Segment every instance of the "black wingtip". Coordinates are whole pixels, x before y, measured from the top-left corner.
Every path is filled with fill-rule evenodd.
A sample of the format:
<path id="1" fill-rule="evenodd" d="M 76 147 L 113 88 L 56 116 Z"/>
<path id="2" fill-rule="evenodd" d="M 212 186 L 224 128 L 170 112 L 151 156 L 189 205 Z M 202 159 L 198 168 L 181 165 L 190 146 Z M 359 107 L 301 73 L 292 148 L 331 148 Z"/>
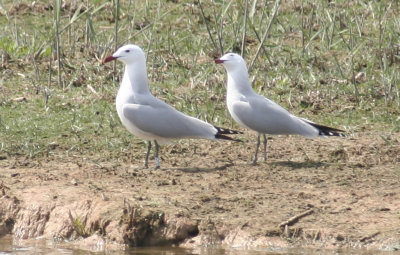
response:
<path id="1" fill-rule="evenodd" d="M 243 134 L 243 132 L 235 130 L 225 129 L 227 128 L 222 128 L 214 126 L 217 130 L 217 134 L 216 132 L 215 137 L 217 139 L 221 139 L 234 141 L 241 142 L 241 140 L 237 139 L 227 136 L 228 135 Z"/>
<path id="2" fill-rule="evenodd" d="M 221 134 L 216 134 L 215 137 L 217 139 L 228 140 L 238 142 L 243 142 L 239 139 L 237 139 Z"/>
<path id="3" fill-rule="evenodd" d="M 322 136 L 331 136 L 346 137 L 345 131 L 340 129 L 333 128 L 326 126 L 310 122 L 307 122 L 311 125 L 315 127 L 319 130 L 319 135 Z"/>
<path id="4" fill-rule="evenodd" d="M 215 126 L 214 126 L 217 130 L 217 134 L 243 134 L 243 132 L 235 130 L 228 129 Z"/>
<path id="5" fill-rule="evenodd" d="M 319 130 L 319 136 L 331 136 L 346 137 L 346 134 L 337 132 L 335 131 L 329 131 Z"/>

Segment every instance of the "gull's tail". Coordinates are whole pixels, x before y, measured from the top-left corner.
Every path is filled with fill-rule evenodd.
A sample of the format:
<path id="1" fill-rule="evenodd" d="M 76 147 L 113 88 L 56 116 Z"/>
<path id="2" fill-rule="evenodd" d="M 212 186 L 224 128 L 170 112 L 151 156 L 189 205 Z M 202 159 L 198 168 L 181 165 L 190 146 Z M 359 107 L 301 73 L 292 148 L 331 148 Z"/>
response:
<path id="1" fill-rule="evenodd" d="M 234 130 L 226 129 L 227 128 L 222 128 L 214 126 L 217 130 L 217 134 L 216 132 L 215 137 L 216 139 L 220 139 L 236 141 L 240 142 L 241 140 L 233 138 L 226 135 L 243 134 L 243 132 Z"/>

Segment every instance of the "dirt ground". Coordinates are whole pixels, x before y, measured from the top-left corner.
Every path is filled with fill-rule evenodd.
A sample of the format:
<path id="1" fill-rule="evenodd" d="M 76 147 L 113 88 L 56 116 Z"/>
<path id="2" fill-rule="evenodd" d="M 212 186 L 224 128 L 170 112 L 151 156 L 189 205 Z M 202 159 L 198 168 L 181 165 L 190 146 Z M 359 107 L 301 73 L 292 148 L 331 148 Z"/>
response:
<path id="1" fill-rule="evenodd" d="M 249 164 L 254 148 L 255 133 L 246 132 L 242 136 L 244 143 L 222 141 L 218 142 L 193 140 L 162 147 L 161 170 L 142 169 L 145 148 L 143 147 L 143 157 L 127 162 L 94 162 L 83 158 L 53 158 L 39 161 L 27 159 L 2 157 L 0 161 L 0 234 L 12 233 L 15 238 L 21 239 L 42 238 L 55 241 L 68 241 L 72 244 L 91 249 L 118 249 L 128 245 L 151 245 L 172 244 L 190 247 L 201 245 L 221 245 L 227 247 L 317 247 L 334 248 L 345 247 L 390 250 L 400 249 L 400 135 L 396 133 L 390 135 L 376 132 L 360 132 L 345 138 L 323 138 L 311 140 L 295 136 L 271 137 L 268 144 L 269 159 L 254 166 Z"/>

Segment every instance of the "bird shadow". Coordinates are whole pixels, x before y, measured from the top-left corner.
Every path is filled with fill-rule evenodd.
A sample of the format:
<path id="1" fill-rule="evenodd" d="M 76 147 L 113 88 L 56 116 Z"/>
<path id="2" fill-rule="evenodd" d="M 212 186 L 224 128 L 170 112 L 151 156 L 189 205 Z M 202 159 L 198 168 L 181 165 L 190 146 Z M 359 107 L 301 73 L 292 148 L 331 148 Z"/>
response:
<path id="1" fill-rule="evenodd" d="M 301 162 L 287 161 L 282 161 L 270 162 L 269 165 L 272 166 L 278 166 L 292 168 L 290 169 L 295 170 L 305 168 L 315 168 L 315 169 L 323 167 L 327 165 L 324 162 L 309 160 Z M 215 167 L 208 167 L 210 168 L 204 167 L 180 167 L 174 168 L 174 170 L 183 171 L 181 172 L 190 173 L 206 173 L 224 170 L 235 165 L 234 163 L 230 162 L 223 165 Z M 248 167 L 255 166 L 249 163 Z"/>
<path id="2" fill-rule="evenodd" d="M 297 169 L 306 168 L 319 168 L 325 166 L 326 164 L 320 161 L 307 160 L 302 162 L 287 161 L 283 161 L 271 162 L 270 165 L 275 166 L 279 166 L 292 168 L 293 170 Z"/>
<path id="3" fill-rule="evenodd" d="M 220 166 L 212 167 L 213 168 L 209 167 L 180 167 L 174 169 L 180 171 L 187 173 L 206 173 L 218 171 L 224 170 L 234 165 L 232 162 L 230 162 Z"/>

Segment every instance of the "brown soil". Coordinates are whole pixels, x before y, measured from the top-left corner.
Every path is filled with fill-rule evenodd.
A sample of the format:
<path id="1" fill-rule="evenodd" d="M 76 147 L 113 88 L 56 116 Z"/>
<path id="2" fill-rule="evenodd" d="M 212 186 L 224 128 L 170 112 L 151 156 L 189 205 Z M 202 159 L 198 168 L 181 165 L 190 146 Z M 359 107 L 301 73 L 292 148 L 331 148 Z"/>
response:
<path id="1" fill-rule="evenodd" d="M 129 162 L 111 162 L 98 164 L 81 158 L 75 163 L 73 158 L 35 161 L 3 157 L 0 163 L 0 235 L 11 233 L 17 238 L 28 239 L 39 237 L 57 241 L 70 240 L 72 244 L 99 249 L 141 245 L 179 244 L 187 246 L 218 244 L 229 247 L 324 247 L 328 248 L 347 247 L 360 247 L 372 249 L 393 250 L 400 248 L 400 134 L 363 133 L 347 138 L 335 138 L 310 140 L 295 136 L 273 137 L 269 143 L 269 160 L 254 166 L 249 164 L 254 145 L 250 140 L 244 143 L 201 141 L 185 141 L 172 145 L 162 147 L 162 170 L 141 169 L 143 157 Z M 245 133 L 243 139 L 255 138 L 254 133 Z"/>

